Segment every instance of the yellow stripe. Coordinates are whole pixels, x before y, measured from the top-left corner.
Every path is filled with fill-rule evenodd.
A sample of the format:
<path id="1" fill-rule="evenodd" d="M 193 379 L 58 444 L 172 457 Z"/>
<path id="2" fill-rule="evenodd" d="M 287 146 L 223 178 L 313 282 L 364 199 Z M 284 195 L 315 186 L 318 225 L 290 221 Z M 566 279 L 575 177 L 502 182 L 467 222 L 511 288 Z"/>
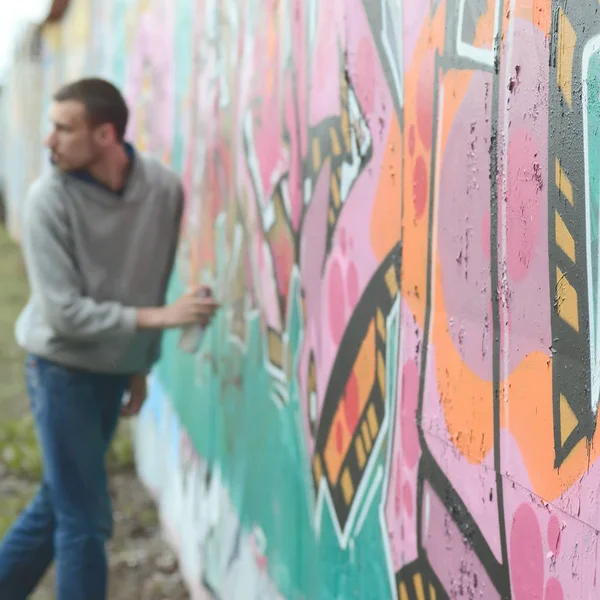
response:
<path id="1" fill-rule="evenodd" d="M 346 467 L 342 475 L 341 480 L 342 494 L 343 492 L 344 499 L 347 505 L 350 504 L 354 494 L 354 488 L 348 467 Z"/>
<path id="2" fill-rule="evenodd" d="M 334 127 L 330 127 L 330 135 L 332 147 L 332 152 L 335 156 L 339 156 L 342 152 L 340 144 L 337 133 Z"/>
<path id="3" fill-rule="evenodd" d="M 413 576 L 413 580 L 418 600 L 425 600 L 425 595 L 422 578 L 421 574 L 418 573 Z"/>
<path id="4" fill-rule="evenodd" d="M 385 280 L 391 297 L 393 297 L 397 294 L 398 290 L 398 284 L 396 276 L 396 272 L 394 266 L 391 266 L 388 270 L 385 275 Z"/>
<path id="5" fill-rule="evenodd" d="M 367 410 L 367 418 L 372 439 L 375 439 L 378 432 L 379 426 L 376 413 L 375 408 L 372 403 Z"/>
<path id="6" fill-rule="evenodd" d="M 557 69 L 557 83 L 571 109 L 572 109 L 572 77 L 574 53 L 577 37 L 574 29 L 562 8 L 559 8 L 558 34 Z"/>
<path id="7" fill-rule="evenodd" d="M 364 447 L 363 442 L 359 434 L 355 442 L 355 447 L 357 458 L 358 463 L 360 468 L 363 469 L 365 465 L 366 461 L 366 456 Z"/>
<path id="8" fill-rule="evenodd" d="M 347 151 L 349 152 L 351 149 L 351 144 L 350 123 L 348 111 L 346 107 L 343 107 L 341 113 L 341 129 Z"/>
<path id="9" fill-rule="evenodd" d="M 268 330 L 267 338 L 268 346 L 269 358 L 273 364 L 279 368 L 282 368 L 283 364 L 283 345 L 281 336 L 276 332 L 272 330 Z"/>
<path id="10" fill-rule="evenodd" d="M 361 430 L 363 437 L 364 443 L 367 453 L 371 450 L 372 446 L 372 442 L 368 426 L 366 421 L 362 422 Z"/>
<path id="11" fill-rule="evenodd" d="M 320 455 L 315 455 L 315 456 L 313 460 L 313 470 L 316 482 L 318 483 L 320 480 L 322 476 L 322 467 L 321 460 L 319 456 Z"/>
<path id="12" fill-rule="evenodd" d="M 574 264 L 576 260 L 575 251 L 575 242 L 559 213 L 555 211 L 555 234 L 556 242 L 566 255 L 570 258 Z"/>
<path id="13" fill-rule="evenodd" d="M 330 179 L 331 191 L 333 199 L 334 206 L 339 209 L 341 203 L 341 199 L 339 185 L 338 180 L 335 174 L 336 173 L 332 173 Z"/>
<path id="14" fill-rule="evenodd" d="M 574 198 L 572 185 L 570 181 L 562 167 L 558 158 L 556 156 L 555 167 L 555 176 L 558 188 L 567 199 L 572 206 L 574 206 Z"/>
<path id="15" fill-rule="evenodd" d="M 314 359 L 312 355 L 311 356 L 309 366 L 308 383 L 309 391 L 316 391 L 316 367 Z"/>
<path id="16" fill-rule="evenodd" d="M 378 307 L 377 312 L 377 327 L 380 338 L 384 341 L 386 340 L 386 336 L 387 332 L 386 331 L 385 320 L 382 311 Z"/>
<path id="17" fill-rule="evenodd" d="M 386 372 L 385 361 L 382 352 L 378 350 L 377 355 L 377 371 L 380 388 L 383 396 L 385 396 L 386 388 Z"/>
<path id="18" fill-rule="evenodd" d="M 329 221 L 330 225 L 334 225 L 336 220 L 336 216 L 333 207 L 330 207 L 329 210 Z"/>
<path id="19" fill-rule="evenodd" d="M 399 584 L 399 594 L 400 600 L 409 600 L 409 598 L 404 581 Z"/>
<path id="20" fill-rule="evenodd" d="M 565 274 L 557 267 L 556 272 L 557 282 L 556 287 L 557 307 L 558 313 L 562 320 L 572 327 L 577 332 L 579 332 L 578 307 L 578 297 L 577 292 L 568 280 Z"/>
<path id="21" fill-rule="evenodd" d="M 320 142 L 318 137 L 314 137 L 312 145 L 313 155 L 313 167 L 315 172 L 317 172 L 321 165 L 321 157 Z"/>

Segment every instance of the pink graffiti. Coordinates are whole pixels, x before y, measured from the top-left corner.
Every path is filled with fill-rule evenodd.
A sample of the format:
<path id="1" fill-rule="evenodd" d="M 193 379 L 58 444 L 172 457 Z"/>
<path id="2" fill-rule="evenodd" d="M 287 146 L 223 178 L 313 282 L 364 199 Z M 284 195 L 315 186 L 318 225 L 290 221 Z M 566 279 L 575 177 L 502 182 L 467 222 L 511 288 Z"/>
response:
<path id="1" fill-rule="evenodd" d="M 174 33 L 174 4 L 166 0 L 153 0 L 152 9 L 141 14 L 137 23 L 136 31 L 131 50 L 131 58 L 128 62 L 127 79 L 125 94 L 131 105 L 144 112 L 145 123 L 141 124 L 133 112 L 128 134 L 133 140 L 138 140 L 145 133 L 148 137 L 148 150 L 162 157 L 170 155 L 174 129 L 174 53 L 173 49 Z"/>

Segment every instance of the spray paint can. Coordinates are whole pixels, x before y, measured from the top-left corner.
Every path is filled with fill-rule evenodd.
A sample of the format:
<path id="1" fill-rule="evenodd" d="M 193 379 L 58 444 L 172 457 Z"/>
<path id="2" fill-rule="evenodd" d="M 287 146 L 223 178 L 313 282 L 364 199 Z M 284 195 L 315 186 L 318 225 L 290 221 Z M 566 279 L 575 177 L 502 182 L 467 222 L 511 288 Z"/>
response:
<path id="1" fill-rule="evenodd" d="M 194 324 L 183 327 L 178 344 L 179 348 L 184 352 L 191 354 L 197 353 L 201 345 L 205 331 L 205 327 L 200 324 Z M 198 292 L 198 296 L 202 298 L 212 298 L 212 292 L 210 288 L 202 287 Z"/>

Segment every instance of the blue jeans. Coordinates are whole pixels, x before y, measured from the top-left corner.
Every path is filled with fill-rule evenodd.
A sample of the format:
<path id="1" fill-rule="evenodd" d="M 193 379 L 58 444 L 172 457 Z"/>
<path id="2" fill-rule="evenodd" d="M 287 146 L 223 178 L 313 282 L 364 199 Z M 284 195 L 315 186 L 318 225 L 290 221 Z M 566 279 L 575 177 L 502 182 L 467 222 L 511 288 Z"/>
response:
<path id="1" fill-rule="evenodd" d="M 129 377 L 91 373 L 65 368 L 38 357 L 29 356 L 26 365 L 27 383 L 42 456 L 43 473 L 41 485 L 35 497 L 14 524 L 0 545 L 0 600 L 24 600 L 31 594 L 54 559 L 56 564 L 56 600 L 105 600 L 107 591 L 107 564 L 105 544 L 112 534 L 112 509 L 105 467 L 106 455 L 117 426 L 122 399 Z"/>

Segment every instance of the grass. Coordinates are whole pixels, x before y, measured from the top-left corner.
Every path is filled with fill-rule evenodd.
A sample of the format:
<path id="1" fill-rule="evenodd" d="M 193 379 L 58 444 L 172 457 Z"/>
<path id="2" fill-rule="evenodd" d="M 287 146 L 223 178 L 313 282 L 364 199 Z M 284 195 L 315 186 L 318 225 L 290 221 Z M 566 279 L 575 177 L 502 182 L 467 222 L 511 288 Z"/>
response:
<path id="1" fill-rule="evenodd" d="M 0 414 L 4 420 L 12 420 L 23 416 L 27 411 L 28 403 L 23 375 L 23 363 L 26 354 L 16 343 L 14 337 L 14 326 L 17 316 L 27 300 L 28 288 L 25 272 L 19 248 L 9 237 L 4 228 L 0 225 L 0 380 Z"/>
<path id="2" fill-rule="evenodd" d="M 41 461 L 32 418 L 29 412 L 29 402 L 26 390 L 23 368 L 25 353 L 17 344 L 14 337 L 14 325 L 19 313 L 27 301 L 29 291 L 24 267 L 19 246 L 11 239 L 4 228 L 0 226 L 0 433 L 0 539 L 15 517 L 29 501 L 42 470 Z M 133 453 L 128 425 L 122 422 L 107 459 L 109 471 L 127 470 L 133 468 Z M 2 482 L 6 486 L 8 481 L 13 483 L 3 490 Z"/>

